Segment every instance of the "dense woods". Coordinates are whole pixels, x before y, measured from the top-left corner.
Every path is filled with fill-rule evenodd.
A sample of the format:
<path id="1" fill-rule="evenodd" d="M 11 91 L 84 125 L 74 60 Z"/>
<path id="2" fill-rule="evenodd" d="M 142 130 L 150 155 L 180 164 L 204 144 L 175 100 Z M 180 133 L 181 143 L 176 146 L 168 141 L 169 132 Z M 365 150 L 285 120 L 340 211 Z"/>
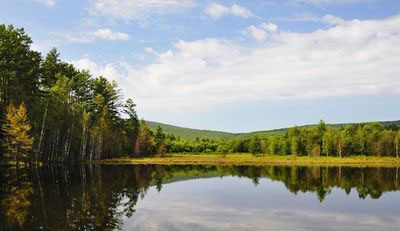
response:
<path id="1" fill-rule="evenodd" d="M 31 49 L 31 38 L 21 29 L 17 29 L 12 26 L 0 25 L 0 111 L 1 125 L 0 138 L 2 145 L 0 149 L 0 159 L 11 161 L 56 161 L 95 160 L 133 154 L 134 146 L 139 129 L 139 124 L 133 100 L 129 99 L 125 102 L 122 102 L 123 97 L 115 82 L 111 82 L 102 76 L 94 77 L 87 71 L 77 70 L 73 65 L 60 60 L 59 54 L 56 49 L 52 49 L 47 55 L 43 56 L 38 52 Z"/>
<path id="2" fill-rule="evenodd" d="M 163 134 L 160 126 L 152 137 L 163 137 L 162 142 L 158 141 L 158 145 L 162 144 L 168 152 L 181 153 L 187 152 L 202 153 L 211 153 L 216 152 L 221 154 L 234 153 L 252 153 L 255 155 L 285 155 L 317 157 L 324 156 L 333 156 L 337 157 L 356 156 L 360 155 L 367 156 L 392 156 L 399 157 L 400 145 L 400 127 L 397 125 L 388 125 L 384 126 L 379 123 L 349 125 L 339 128 L 334 128 L 321 121 L 317 126 L 309 127 L 295 127 L 289 128 L 287 132 L 280 134 L 272 134 L 264 136 L 239 136 L 235 138 L 212 140 L 204 138 L 202 139 L 183 139 L 169 134 L 165 134 L 161 136 L 156 134 Z M 156 153 L 157 147 L 154 147 L 155 153 Z"/>

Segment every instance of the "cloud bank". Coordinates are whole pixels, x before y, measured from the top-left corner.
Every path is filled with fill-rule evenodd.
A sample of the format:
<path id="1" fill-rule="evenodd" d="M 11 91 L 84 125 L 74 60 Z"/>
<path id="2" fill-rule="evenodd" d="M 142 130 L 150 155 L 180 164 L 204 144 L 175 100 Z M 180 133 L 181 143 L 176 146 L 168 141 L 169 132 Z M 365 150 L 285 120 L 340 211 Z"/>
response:
<path id="1" fill-rule="evenodd" d="M 251 35 L 259 41 L 256 45 L 250 47 L 236 41 L 217 38 L 209 38 L 192 41 L 177 41 L 170 50 L 158 53 L 151 49 L 156 57 L 154 62 L 146 66 L 138 67 L 126 63 L 99 65 L 88 59 L 84 59 L 72 62 L 78 67 L 91 70 L 95 75 L 103 75 L 116 81 L 123 89 L 126 95 L 135 99 L 142 110 L 163 110 L 167 108 L 189 108 L 216 105 L 223 103 L 245 102 L 254 100 L 318 98 L 336 96 L 380 94 L 400 94 L 400 29 L 400 15 L 381 20 L 353 20 L 347 21 L 334 17 L 328 17 L 330 21 L 336 21 L 330 28 L 317 30 L 307 33 L 300 33 L 281 31 L 272 24 L 265 24 L 252 26 L 268 33 L 268 39 Z"/>
<path id="2" fill-rule="evenodd" d="M 364 3 L 368 3 L 375 0 L 293 0 L 294 2 L 301 3 L 317 5 L 325 5 L 342 4 L 349 4 Z"/>

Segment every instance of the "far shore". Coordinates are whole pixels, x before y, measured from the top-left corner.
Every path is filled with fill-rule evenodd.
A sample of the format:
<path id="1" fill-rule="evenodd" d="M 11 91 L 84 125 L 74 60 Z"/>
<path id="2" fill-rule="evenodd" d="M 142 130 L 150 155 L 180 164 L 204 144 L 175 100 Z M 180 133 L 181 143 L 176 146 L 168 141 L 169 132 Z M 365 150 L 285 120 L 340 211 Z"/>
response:
<path id="1" fill-rule="evenodd" d="M 341 158 L 337 157 L 316 157 L 314 158 L 306 156 L 297 157 L 289 156 L 266 156 L 264 155 L 254 156 L 250 154 L 228 154 L 225 156 L 214 154 L 169 154 L 164 157 L 132 158 L 120 158 L 95 161 L 90 161 L 90 163 L 113 164 L 141 164 L 145 165 L 149 164 L 162 165 L 287 165 L 310 166 L 314 165 L 323 166 L 343 166 L 366 167 L 400 167 L 400 158 L 392 157 L 378 157 L 356 156 L 345 157 Z"/>

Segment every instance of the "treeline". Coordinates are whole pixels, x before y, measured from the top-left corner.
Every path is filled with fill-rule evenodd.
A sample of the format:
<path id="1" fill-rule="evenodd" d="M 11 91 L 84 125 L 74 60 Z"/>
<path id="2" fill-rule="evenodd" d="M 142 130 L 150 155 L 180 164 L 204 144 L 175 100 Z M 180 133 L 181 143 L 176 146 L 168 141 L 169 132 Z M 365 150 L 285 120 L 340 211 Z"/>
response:
<path id="1" fill-rule="evenodd" d="M 297 127 L 289 128 L 287 132 L 282 134 L 274 134 L 262 137 L 258 136 L 240 137 L 228 139 L 213 140 L 207 139 L 198 139 L 194 140 L 177 138 L 170 134 L 164 134 L 160 126 L 155 133 L 148 131 L 149 137 L 148 141 L 153 150 L 151 154 L 162 154 L 166 152 L 179 153 L 211 153 L 216 152 L 221 154 L 234 153 L 252 153 L 255 155 L 280 155 L 307 156 L 313 157 L 326 156 L 337 157 L 356 156 L 360 155 L 367 156 L 394 156 L 399 157 L 400 147 L 400 127 L 397 125 L 390 125 L 384 126 L 379 123 L 349 125 L 339 128 L 333 128 L 320 121 L 319 126 L 301 128 Z"/>
<path id="2" fill-rule="evenodd" d="M 110 82 L 104 76 L 94 77 L 89 72 L 79 70 L 69 63 L 60 60 L 59 54 L 55 48 L 43 57 L 40 53 L 31 49 L 32 39 L 21 29 L 17 29 L 12 26 L 0 25 L 0 115 L 1 121 L 0 140 L 2 144 L 0 148 L 0 159 L 19 162 L 36 161 L 57 161 L 94 160 L 132 154 L 139 129 L 139 125 L 134 102 L 130 99 L 122 103 L 122 95 L 115 82 Z M 126 118 L 121 117 L 122 113 L 127 114 Z"/>

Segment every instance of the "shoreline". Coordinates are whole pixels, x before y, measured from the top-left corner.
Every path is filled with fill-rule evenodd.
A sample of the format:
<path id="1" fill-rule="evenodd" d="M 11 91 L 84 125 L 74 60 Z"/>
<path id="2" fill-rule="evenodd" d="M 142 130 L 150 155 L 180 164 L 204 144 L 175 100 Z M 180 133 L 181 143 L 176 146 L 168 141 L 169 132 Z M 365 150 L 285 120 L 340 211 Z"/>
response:
<path id="1" fill-rule="evenodd" d="M 221 165 L 285 165 L 308 166 L 338 166 L 371 167 L 400 167 L 400 158 L 392 157 L 373 157 L 357 156 L 340 158 L 338 157 L 320 157 L 316 158 L 306 157 L 296 157 L 295 159 L 291 156 L 254 156 L 250 154 L 228 154 L 224 157 L 220 155 L 212 154 L 171 154 L 164 157 L 132 158 L 121 158 L 100 160 L 87 162 L 88 163 L 94 163 L 115 165 L 119 164 L 146 165 Z"/>

